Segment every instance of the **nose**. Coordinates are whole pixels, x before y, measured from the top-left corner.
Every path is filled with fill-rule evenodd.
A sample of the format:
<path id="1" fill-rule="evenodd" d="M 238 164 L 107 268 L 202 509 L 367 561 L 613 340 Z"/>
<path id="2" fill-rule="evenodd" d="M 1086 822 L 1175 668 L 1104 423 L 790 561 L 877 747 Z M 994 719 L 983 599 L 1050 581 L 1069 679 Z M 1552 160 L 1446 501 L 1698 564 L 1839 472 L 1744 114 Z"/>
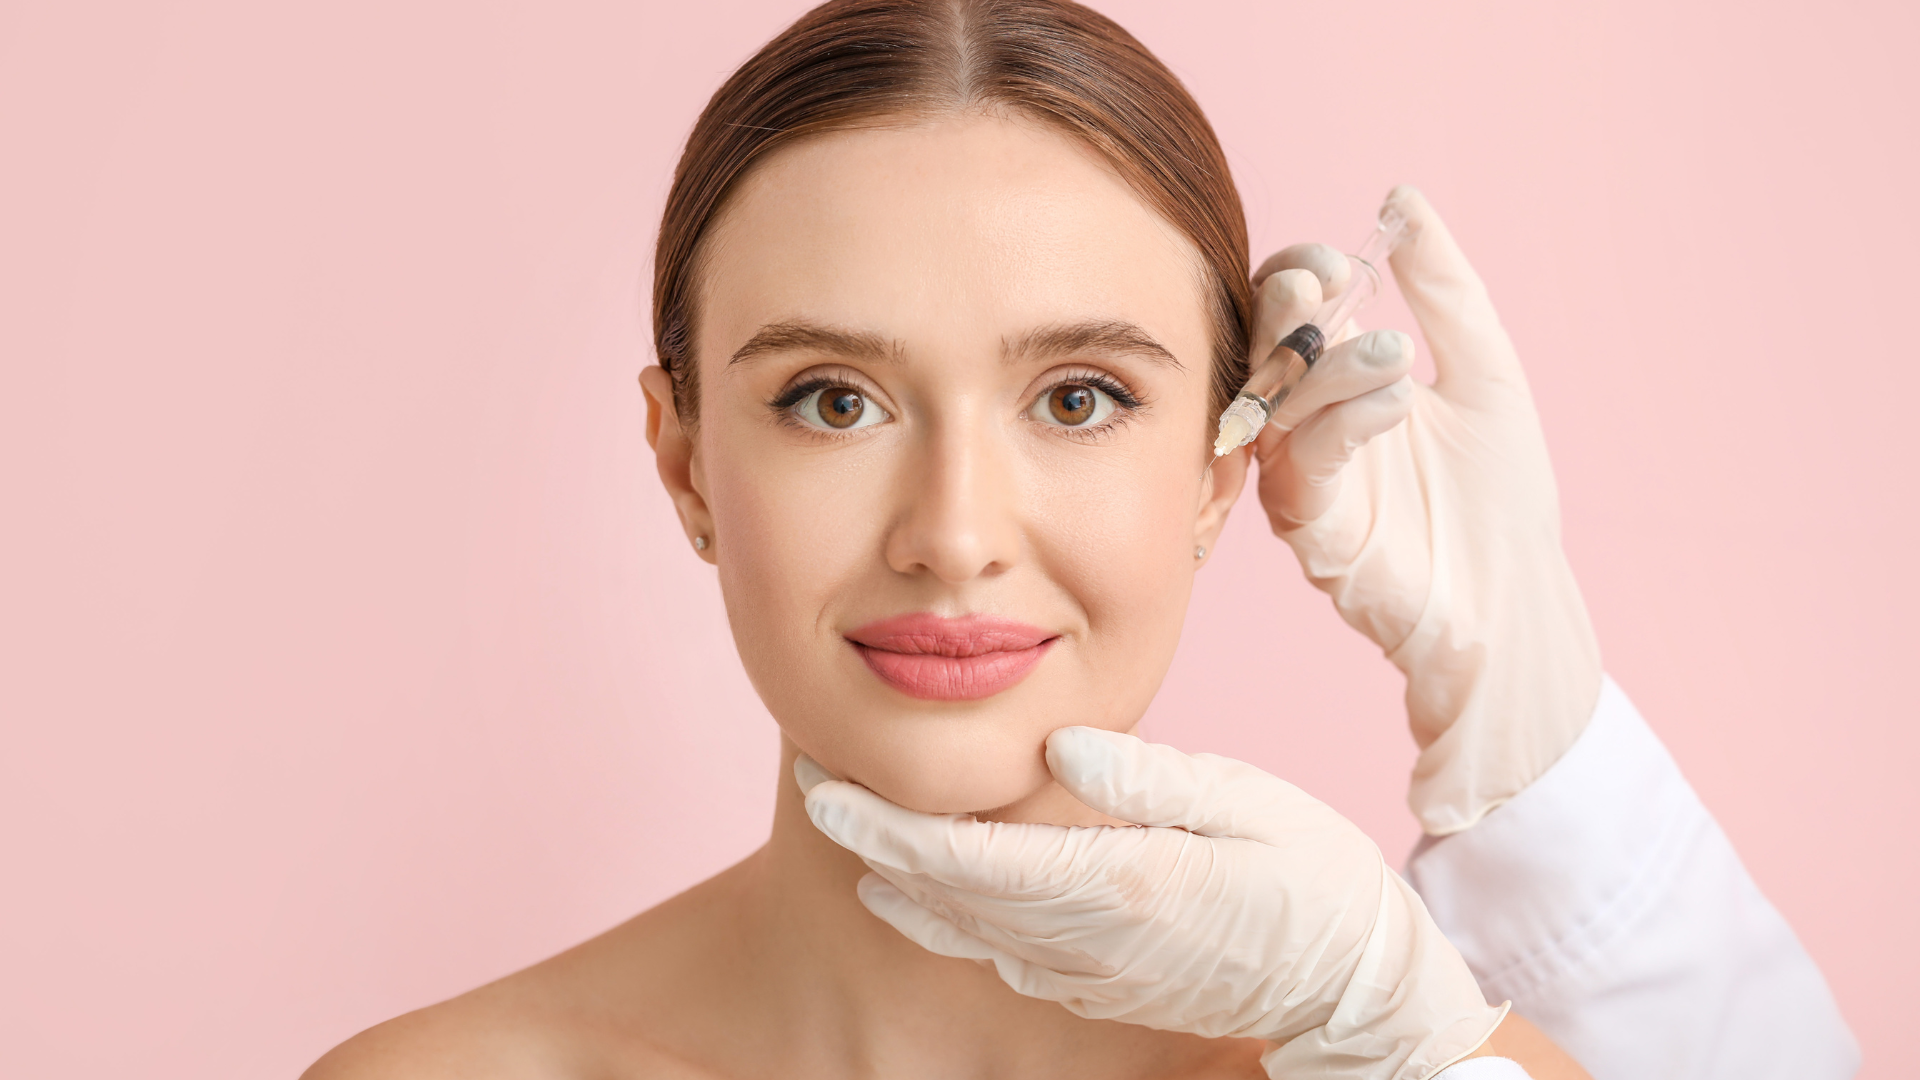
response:
<path id="1" fill-rule="evenodd" d="M 984 425 L 953 417 L 930 432 L 901 480 L 901 511 L 887 539 L 886 556 L 890 567 L 903 574 L 929 574 L 951 585 L 1002 572 L 1016 561 L 1022 543 L 1017 513 L 1018 491 L 1009 449 Z"/>

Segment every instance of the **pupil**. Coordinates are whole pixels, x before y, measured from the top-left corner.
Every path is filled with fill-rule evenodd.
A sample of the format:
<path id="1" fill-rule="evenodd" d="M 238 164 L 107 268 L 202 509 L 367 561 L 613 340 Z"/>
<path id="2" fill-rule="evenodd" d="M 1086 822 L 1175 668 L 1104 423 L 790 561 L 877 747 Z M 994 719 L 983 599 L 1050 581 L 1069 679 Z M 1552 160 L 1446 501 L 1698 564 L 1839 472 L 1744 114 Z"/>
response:
<path id="1" fill-rule="evenodd" d="M 864 409 L 864 399 L 858 392 L 843 389 L 823 394 L 823 402 L 822 417 L 829 425 L 840 428 L 849 427 L 859 419 Z"/>
<path id="2" fill-rule="evenodd" d="M 1055 418 L 1064 424 L 1077 425 L 1085 422 L 1093 413 L 1096 402 L 1094 391 L 1089 387 L 1077 385 L 1057 387 L 1050 395 L 1050 408 Z"/>

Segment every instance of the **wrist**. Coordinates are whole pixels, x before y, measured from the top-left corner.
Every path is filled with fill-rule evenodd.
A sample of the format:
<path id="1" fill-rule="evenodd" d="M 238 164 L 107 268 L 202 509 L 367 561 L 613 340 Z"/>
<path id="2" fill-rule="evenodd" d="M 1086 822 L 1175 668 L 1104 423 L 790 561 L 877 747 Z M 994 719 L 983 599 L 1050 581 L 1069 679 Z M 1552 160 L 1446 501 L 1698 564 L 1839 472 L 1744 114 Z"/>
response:
<path id="1" fill-rule="evenodd" d="M 1603 675 L 1597 641 L 1573 575 L 1555 551 L 1554 565 L 1501 578 L 1464 603 L 1456 600 L 1441 580 L 1413 633 L 1388 656 L 1407 677 L 1406 703 L 1410 728 L 1420 751 L 1408 799 L 1427 834 L 1446 835 L 1466 829 L 1537 779 L 1572 746 L 1586 726 L 1598 701 Z"/>

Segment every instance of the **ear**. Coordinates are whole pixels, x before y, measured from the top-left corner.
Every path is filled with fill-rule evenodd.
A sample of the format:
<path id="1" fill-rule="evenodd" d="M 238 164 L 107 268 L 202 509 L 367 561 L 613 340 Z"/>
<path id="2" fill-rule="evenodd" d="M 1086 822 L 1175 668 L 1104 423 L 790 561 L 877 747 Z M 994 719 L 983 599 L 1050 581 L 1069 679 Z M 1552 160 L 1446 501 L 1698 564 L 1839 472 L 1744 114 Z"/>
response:
<path id="1" fill-rule="evenodd" d="M 1200 493 L 1200 502 L 1195 524 L 1195 545 L 1208 553 L 1196 562 L 1203 563 L 1212 555 L 1231 508 L 1243 490 L 1249 470 L 1250 448 L 1242 447 L 1213 460 L 1204 475 Z"/>
<path id="2" fill-rule="evenodd" d="M 675 406 L 671 376 L 660 366 L 654 365 L 641 370 L 639 382 L 647 401 L 646 437 L 655 452 L 658 475 L 671 498 L 691 546 L 697 536 L 706 538 L 704 549 L 696 548 L 697 555 L 711 565 L 716 560 L 717 541 L 711 513 L 700 487 L 692 440 L 680 423 Z"/>

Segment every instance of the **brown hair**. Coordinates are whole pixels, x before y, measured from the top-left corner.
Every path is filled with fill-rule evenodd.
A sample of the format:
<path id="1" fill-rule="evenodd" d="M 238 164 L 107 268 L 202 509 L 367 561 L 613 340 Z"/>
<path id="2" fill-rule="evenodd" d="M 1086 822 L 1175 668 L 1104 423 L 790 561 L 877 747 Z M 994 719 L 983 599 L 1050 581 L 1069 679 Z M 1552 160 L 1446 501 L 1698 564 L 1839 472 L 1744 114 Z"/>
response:
<path id="1" fill-rule="evenodd" d="M 1052 125 L 1098 150 L 1147 204 L 1188 237 L 1202 257 L 1214 326 L 1213 389 L 1216 407 L 1224 407 L 1246 377 L 1251 294 L 1247 235 L 1242 207 L 1217 138 L 1201 110 L 1177 78 L 1131 35 L 1106 17 L 1067 0 L 830 0 L 807 13 L 735 71 L 714 95 L 696 123 L 676 171 L 656 247 L 652 321 L 659 361 L 673 378 L 676 410 L 690 424 L 698 413 L 694 336 L 701 241 L 732 189 L 751 168 L 777 148 L 811 135 L 880 122 L 889 117 L 915 117 L 967 110 L 1007 109 Z"/>

